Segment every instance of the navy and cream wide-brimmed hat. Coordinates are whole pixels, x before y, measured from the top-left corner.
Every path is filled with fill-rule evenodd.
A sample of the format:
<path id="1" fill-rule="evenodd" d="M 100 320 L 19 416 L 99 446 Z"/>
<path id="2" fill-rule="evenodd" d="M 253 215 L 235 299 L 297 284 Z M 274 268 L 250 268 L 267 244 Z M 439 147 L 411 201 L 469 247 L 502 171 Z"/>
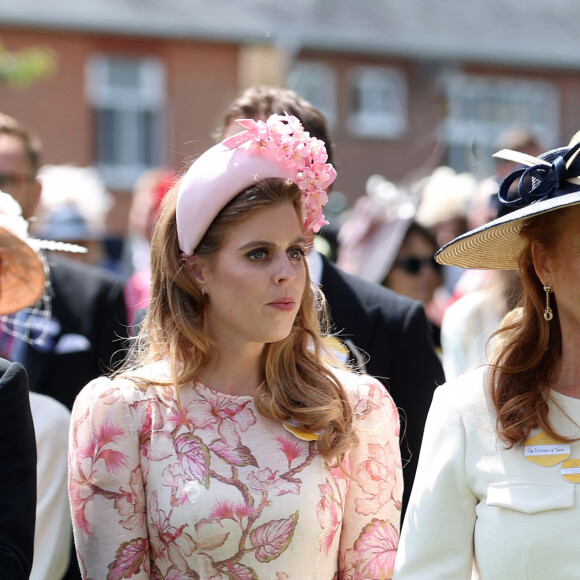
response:
<path id="1" fill-rule="evenodd" d="M 436 254 L 436 259 L 440 264 L 457 266 L 465 268 L 518 270 L 518 257 L 525 246 L 525 240 L 520 236 L 520 231 L 528 218 L 574 205 L 580 204 L 580 143 L 574 139 L 570 146 L 548 151 L 537 157 L 509 150 L 501 150 L 493 156 L 509 160 L 527 166 L 513 172 L 502 182 L 498 195 L 500 203 L 505 208 L 513 211 L 456 238 L 441 248 Z M 517 181 L 518 186 L 516 195 L 512 198 L 510 187 Z"/>

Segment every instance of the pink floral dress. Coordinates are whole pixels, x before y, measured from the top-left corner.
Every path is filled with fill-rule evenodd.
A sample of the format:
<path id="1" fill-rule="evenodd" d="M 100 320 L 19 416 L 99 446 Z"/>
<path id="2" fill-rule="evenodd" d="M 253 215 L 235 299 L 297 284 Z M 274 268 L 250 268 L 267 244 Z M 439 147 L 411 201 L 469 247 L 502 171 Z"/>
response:
<path id="1" fill-rule="evenodd" d="M 85 387 L 75 401 L 71 426 L 69 481 L 75 540 L 83 577 L 96 580 L 144 579 L 276 579 L 391 578 L 398 543 L 402 485 L 398 437 L 398 410 L 382 385 L 371 377 L 339 372 L 338 376 L 350 396 L 356 412 L 360 444 L 346 456 L 345 470 L 328 468 L 318 452 L 316 442 L 300 439 L 282 425 L 258 414 L 250 396 L 230 396 L 214 391 L 198 382 L 180 391 L 181 408 L 171 387 L 153 387 L 124 379 L 99 378 Z"/>

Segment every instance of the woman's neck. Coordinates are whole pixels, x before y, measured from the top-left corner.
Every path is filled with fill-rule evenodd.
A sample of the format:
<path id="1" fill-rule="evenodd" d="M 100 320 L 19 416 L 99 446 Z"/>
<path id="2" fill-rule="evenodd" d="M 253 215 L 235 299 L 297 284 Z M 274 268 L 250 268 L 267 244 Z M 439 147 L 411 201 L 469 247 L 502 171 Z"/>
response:
<path id="1" fill-rule="evenodd" d="M 200 382 L 218 392 L 235 396 L 246 395 L 252 396 L 255 390 L 263 379 L 263 370 L 262 359 L 263 345 L 257 346 L 249 345 L 242 349 L 220 348 L 219 353 L 212 357 L 209 363 L 198 376 Z"/>
<path id="2" fill-rule="evenodd" d="M 580 333 L 576 332 L 568 333 L 563 330 L 562 339 L 562 356 L 556 379 L 552 388 L 557 391 L 565 395 L 576 398 L 580 398 L 580 358 L 578 354 L 580 347 Z"/>

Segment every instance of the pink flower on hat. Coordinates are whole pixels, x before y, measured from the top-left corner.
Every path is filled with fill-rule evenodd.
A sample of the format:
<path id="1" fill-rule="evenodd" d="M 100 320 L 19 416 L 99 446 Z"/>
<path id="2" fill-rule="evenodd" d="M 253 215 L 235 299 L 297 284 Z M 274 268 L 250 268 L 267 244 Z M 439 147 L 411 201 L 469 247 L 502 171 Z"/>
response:
<path id="1" fill-rule="evenodd" d="M 309 151 L 310 155 L 314 162 L 319 163 L 325 164 L 328 157 L 324 142 L 318 139 L 311 139 L 309 143 Z"/>
<path id="2" fill-rule="evenodd" d="M 247 130 L 223 141 L 223 145 L 230 149 L 244 147 L 249 154 L 266 154 L 272 156 L 290 170 L 293 180 L 302 191 L 302 204 L 305 217 L 305 227 L 318 232 L 322 226 L 328 223 L 324 218 L 322 209 L 329 199 L 326 190 L 336 178 L 336 172 L 333 166 L 327 162 L 328 157 L 324 142 L 314 137 L 305 131 L 299 119 L 288 114 L 270 116 L 267 121 L 248 119 L 240 119 L 236 121 Z"/>

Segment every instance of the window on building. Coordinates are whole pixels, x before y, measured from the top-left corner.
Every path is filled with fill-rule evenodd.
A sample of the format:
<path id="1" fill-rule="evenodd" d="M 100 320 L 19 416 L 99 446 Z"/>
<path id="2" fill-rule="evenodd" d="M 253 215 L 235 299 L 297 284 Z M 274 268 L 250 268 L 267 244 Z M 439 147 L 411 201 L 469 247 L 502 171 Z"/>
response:
<path id="1" fill-rule="evenodd" d="M 335 75 L 333 71 L 329 66 L 322 63 L 309 63 L 304 62 L 295 64 L 289 75 L 287 83 L 288 88 L 292 89 L 322 112 L 326 118 L 329 128 L 333 128 L 336 124 L 337 113 L 336 112 L 336 84 Z"/>
<path id="2" fill-rule="evenodd" d="M 390 139 L 396 139 L 401 137 L 407 129 L 408 124 L 407 111 L 407 84 L 404 75 L 399 71 L 391 68 L 377 67 L 359 67 L 352 73 L 350 85 L 351 89 L 351 112 L 347 120 L 347 127 L 352 134 L 357 136 Z"/>
<path id="3" fill-rule="evenodd" d="M 108 186 L 122 189 L 132 188 L 136 180 L 144 170 L 163 164 L 164 139 L 163 120 L 165 93 L 165 75 L 162 63 L 156 58 L 137 58 L 114 55 L 100 55 L 87 62 L 86 89 L 88 100 L 93 107 L 95 119 L 95 145 L 96 165 Z"/>
<path id="4" fill-rule="evenodd" d="M 493 173 L 493 161 L 491 156 L 494 152 L 495 145 L 502 134 L 511 129 L 520 128 L 531 130 L 536 136 L 542 146 L 548 148 L 557 143 L 559 132 L 559 94 L 554 86 L 546 82 L 526 80 L 494 78 L 471 75 L 453 74 L 442 79 L 446 104 L 446 117 L 440 125 L 440 137 L 448 146 L 447 163 L 459 171 L 470 171 L 481 177 Z"/>

